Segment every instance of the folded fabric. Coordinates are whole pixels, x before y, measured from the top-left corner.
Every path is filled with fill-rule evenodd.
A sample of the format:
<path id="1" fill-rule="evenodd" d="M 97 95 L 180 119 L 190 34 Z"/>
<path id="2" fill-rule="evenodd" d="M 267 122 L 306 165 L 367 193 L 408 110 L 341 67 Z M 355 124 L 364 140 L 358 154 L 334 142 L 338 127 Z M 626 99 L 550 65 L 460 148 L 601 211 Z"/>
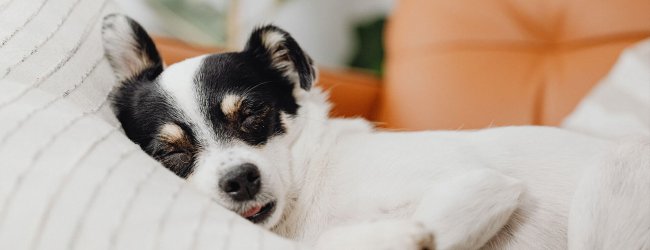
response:
<path id="1" fill-rule="evenodd" d="M 562 126 L 569 129 L 607 138 L 616 138 L 641 135 L 650 136 L 650 39 L 647 39 L 624 51 L 611 71 L 578 106 L 565 120 Z"/>

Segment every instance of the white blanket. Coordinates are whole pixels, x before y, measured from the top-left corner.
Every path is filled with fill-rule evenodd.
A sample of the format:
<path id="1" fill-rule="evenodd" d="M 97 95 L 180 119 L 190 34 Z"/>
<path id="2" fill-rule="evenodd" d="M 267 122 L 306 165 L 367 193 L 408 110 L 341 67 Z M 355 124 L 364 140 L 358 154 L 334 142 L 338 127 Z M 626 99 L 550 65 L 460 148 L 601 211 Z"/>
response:
<path id="1" fill-rule="evenodd" d="M 611 71 L 579 105 L 576 109 L 564 122 L 563 127 L 593 135 L 609 138 L 619 138 L 627 136 L 636 136 L 641 135 L 650 136 L 650 38 L 625 50 Z"/>

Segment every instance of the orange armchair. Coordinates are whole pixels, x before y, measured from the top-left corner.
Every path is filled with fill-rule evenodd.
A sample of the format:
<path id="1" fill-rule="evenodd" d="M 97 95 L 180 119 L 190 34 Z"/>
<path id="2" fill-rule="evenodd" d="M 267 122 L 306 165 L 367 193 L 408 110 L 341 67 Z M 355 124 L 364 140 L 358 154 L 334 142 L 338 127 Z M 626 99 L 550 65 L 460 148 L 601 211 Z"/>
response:
<path id="1" fill-rule="evenodd" d="M 608 72 L 620 53 L 625 47 L 650 36 L 650 0 L 487 0 L 479 1 L 457 0 L 402 0 L 398 5 L 389 23 L 387 39 L 387 59 L 385 80 L 379 109 L 375 118 L 385 122 L 392 127 L 415 129 L 455 129 L 520 124 L 557 125 L 570 113 L 585 94 Z"/>

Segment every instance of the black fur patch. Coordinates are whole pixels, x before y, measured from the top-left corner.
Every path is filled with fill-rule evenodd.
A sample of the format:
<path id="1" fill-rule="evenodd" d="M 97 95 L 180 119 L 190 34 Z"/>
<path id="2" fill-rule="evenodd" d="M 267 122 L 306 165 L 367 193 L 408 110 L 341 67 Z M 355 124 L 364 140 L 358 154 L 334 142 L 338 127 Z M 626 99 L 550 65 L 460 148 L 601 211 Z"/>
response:
<path id="1" fill-rule="evenodd" d="M 196 156 L 196 149 L 197 141 L 189 125 L 185 123 L 181 117 L 180 113 L 173 105 L 171 100 L 160 88 L 155 81 L 138 81 L 132 80 L 131 84 L 124 85 L 115 91 L 112 98 L 113 104 L 113 108 L 127 136 L 141 147 L 146 152 L 156 159 L 160 161 L 168 168 L 178 175 L 184 178 L 191 174 Z M 170 144 L 158 137 L 161 127 L 165 124 L 175 124 L 181 127 L 187 136 L 192 146 L 185 146 L 181 147 Z M 169 159 L 169 157 L 173 157 L 178 158 L 177 162 Z"/>
<path id="2" fill-rule="evenodd" d="M 255 146 L 263 145 L 270 137 L 285 133 L 285 128 L 281 122 L 280 115 L 281 111 L 292 116 L 296 114 L 298 106 L 293 95 L 293 84 L 267 65 L 258 62 L 245 53 L 226 53 L 206 57 L 201 68 L 195 77 L 195 81 L 199 86 L 199 98 L 205 114 L 213 127 L 220 140 L 227 140 L 238 139 Z M 226 117 L 221 108 L 221 104 L 225 95 L 236 95 L 242 98 L 241 106 L 236 111 L 233 117 Z"/>

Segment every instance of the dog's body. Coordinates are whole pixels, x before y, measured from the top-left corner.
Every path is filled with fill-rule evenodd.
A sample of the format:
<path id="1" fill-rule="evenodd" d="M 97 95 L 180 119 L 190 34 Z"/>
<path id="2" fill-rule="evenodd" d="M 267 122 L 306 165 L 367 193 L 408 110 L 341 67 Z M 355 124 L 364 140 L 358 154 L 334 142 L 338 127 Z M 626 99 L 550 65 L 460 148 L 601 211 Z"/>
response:
<path id="1" fill-rule="evenodd" d="M 105 19 L 104 33 L 107 55 L 121 83 L 114 92 L 114 109 L 128 136 L 164 165 L 227 208 L 281 235 L 313 244 L 324 249 L 415 249 L 419 248 L 464 249 L 490 248 L 500 249 L 591 249 L 606 246 L 650 247 L 650 204 L 641 199 L 650 188 L 650 145 L 646 142 L 637 143 L 616 154 L 612 152 L 614 143 L 553 128 L 535 127 L 510 127 L 468 132 L 379 132 L 364 120 L 334 119 L 328 117 L 329 105 L 324 94 L 312 87 L 316 74 L 311 61 L 287 32 L 271 26 L 256 29 L 243 52 L 196 57 L 174 65 L 163 71 L 162 64 L 153 44 L 142 28 L 126 17 L 114 15 Z M 634 217 L 627 217 L 619 211 L 636 213 Z M 633 187 L 620 186 L 629 179 Z M 618 200 L 620 206 L 611 206 L 611 200 Z M 620 227 L 620 223 L 637 226 Z"/>
<path id="2" fill-rule="evenodd" d="M 523 191 L 509 226 L 493 242 L 496 249 L 534 249 L 542 242 L 547 249 L 566 249 L 566 233 L 567 217 L 573 193 L 583 170 L 600 165 L 608 147 L 606 142 L 569 133 L 557 129 L 536 127 L 519 127 L 492 129 L 474 132 L 417 132 L 389 133 L 360 128 L 358 124 L 333 121 L 322 128 L 323 137 L 319 140 L 310 140 L 293 152 L 292 161 L 308 167 L 298 176 L 303 176 L 304 184 L 296 188 L 298 198 L 285 221 L 275 227 L 275 231 L 288 237 L 313 241 L 327 228 L 392 218 L 410 218 L 420 206 L 440 207 L 454 202 L 454 196 L 464 194 L 451 186 L 447 187 L 446 182 L 476 171 L 493 170 L 523 182 L 524 187 L 517 185 L 510 187 L 513 193 Z M 496 194 L 487 192 L 470 197 L 477 203 L 495 202 Z M 475 219 L 469 218 L 465 221 L 455 218 L 451 223 L 456 230 L 465 230 L 463 223 L 476 223 Z M 451 200 L 427 200 L 427 195 L 431 193 Z M 512 199 L 497 202 L 504 206 L 512 205 Z M 485 216 L 488 211 L 477 211 L 477 216 Z M 470 216 L 468 211 L 462 211 L 461 215 Z M 440 196 L 440 191 L 451 197 Z M 455 217 L 449 214 L 440 216 Z M 435 237 L 442 238 L 439 232 Z M 310 129 L 309 133 L 318 133 Z"/>
<path id="3" fill-rule="evenodd" d="M 276 232 L 287 237 L 313 242 L 328 229 L 380 220 L 432 215 L 417 211 L 430 206 L 433 213 L 455 211 L 443 207 L 458 204 L 460 209 L 472 207 L 470 203 L 502 205 L 509 218 L 509 207 L 515 201 L 508 197 L 501 201 L 497 200 L 499 190 L 477 194 L 469 193 L 463 200 L 473 200 L 465 203 L 454 200 L 466 193 L 454 189 L 456 180 L 475 173 L 480 176 L 502 178 L 488 171 L 494 171 L 520 181 L 512 186 L 505 180 L 505 193 L 524 192 L 515 203 L 517 208 L 504 229 L 491 240 L 488 249 L 567 249 L 567 222 L 573 194 L 585 170 L 601 168 L 614 145 L 610 142 L 549 127 L 508 127 L 466 132 L 452 131 L 430 132 L 380 132 L 363 120 L 332 119 L 327 117 L 326 105 L 317 96 L 314 103 L 301 103 L 307 125 L 293 147 L 291 160 L 295 166 L 302 166 L 293 175 L 299 185 L 294 188 L 296 200 L 284 221 L 272 229 Z M 433 216 L 440 220 L 433 223 L 438 241 L 444 240 L 443 235 L 453 230 L 463 232 L 479 221 L 470 215 L 486 216 L 490 211 L 480 211 L 480 204 L 475 211 L 458 210 L 458 214 L 440 214 Z M 470 185 L 484 185 L 480 179 Z M 426 199 L 429 194 L 441 199 Z M 454 249 L 466 249 L 451 243 Z M 450 219 L 446 225 L 439 219 Z"/>

